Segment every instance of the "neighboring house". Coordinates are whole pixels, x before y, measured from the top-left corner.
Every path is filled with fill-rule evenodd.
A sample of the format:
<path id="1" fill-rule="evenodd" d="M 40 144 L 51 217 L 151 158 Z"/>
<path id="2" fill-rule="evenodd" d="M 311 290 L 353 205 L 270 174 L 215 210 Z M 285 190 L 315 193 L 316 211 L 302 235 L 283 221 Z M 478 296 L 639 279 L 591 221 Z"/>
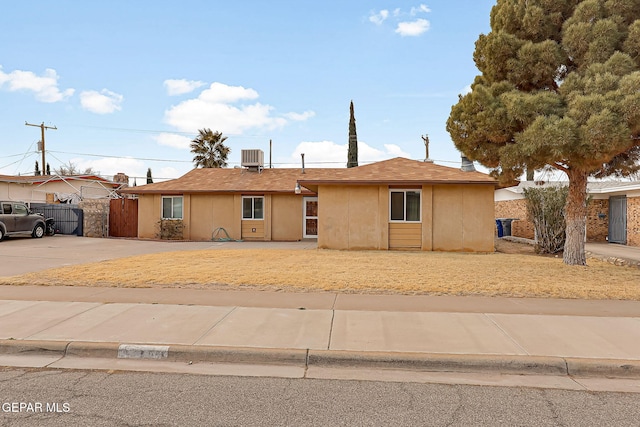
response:
<path id="1" fill-rule="evenodd" d="M 264 169 L 260 167 L 195 169 L 178 179 L 125 189 L 121 193 L 138 195 L 138 238 L 157 238 L 172 230 L 175 238 L 191 240 L 211 240 L 215 231 L 224 228 L 231 238 L 239 240 L 294 241 L 306 238 L 317 239 L 319 248 L 344 249 L 403 249 L 457 251 L 493 251 L 495 226 L 493 198 L 496 182 L 487 175 L 477 172 L 467 172 L 426 162 L 397 158 L 348 169 Z"/>
<path id="2" fill-rule="evenodd" d="M 20 201 L 28 203 L 77 203 L 82 200 L 89 199 L 116 197 L 115 191 L 122 185 L 95 175 L 61 176 L 56 175 L 46 176 L 12 176 L 0 175 L 0 199 Z"/>
<path id="3" fill-rule="evenodd" d="M 590 199 L 588 204 L 587 225 L 586 233 L 587 241 L 617 243 L 640 247 L 640 181 L 628 182 L 600 181 L 588 183 L 587 189 Z M 534 231 L 533 224 L 527 220 L 526 203 L 522 189 L 538 185 L 533 181 L 524 181 L 517 186 L 495 190 L 495 208 L 496 218 L 510 218 L 519 219 L 512 222 L 511 233 L 515 237 L 534 238 Z M 568 185 L 568 182 L 550 182 L 543 185 Z"/>

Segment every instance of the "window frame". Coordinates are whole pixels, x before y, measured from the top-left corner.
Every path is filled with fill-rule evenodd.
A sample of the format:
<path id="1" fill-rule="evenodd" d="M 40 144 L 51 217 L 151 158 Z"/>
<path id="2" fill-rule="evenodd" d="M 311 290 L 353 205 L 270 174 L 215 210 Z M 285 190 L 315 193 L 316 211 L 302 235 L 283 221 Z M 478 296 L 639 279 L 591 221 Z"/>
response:
<path id="1" fill-rule="evenodd" d="M 256 196 L 250 195 L 252 196 L 242 196 L 242 205 L 241 212 L 242 220 L 264 220 L 265 214 L 265 197 L 262 195 Z M 257 219 L 256 214 L 255 201 L 257 199 L 262 199 L 262 216 Z M 251 199 L 251 217 L 245 217 L 245 208 L 244 210 L 245 199 Z"/>
<path id="2" fill-rule="evenodd" d="M 415 189 L 407 188 L 409 189 L 391 188 L 389 190 L 389 222 L 396 223 L 422 223 L 422 190 L 414 188 Z M 407 192 L 417 193 L 419 197 L 419 202 L 418 207 L 419 211 L 417 220 L 407 220 Z M 392 219 L 392 193 L 403 193 L 403 220 Z"/>
<path id="3" fill-rule="evenodd" d="M 181 196 L 161 196 L 161 220 L 183 220 L 184 216 L 184 196 L 180 195 Z M 165 217 L 165 213 L 164 204 L 166 199 L 171 199 L 171 217 Z M 175 207 L 174 202 L 175 199 L 181 199 L 180 212 L 180 216 L 178 217 L 173 216 Z"/>

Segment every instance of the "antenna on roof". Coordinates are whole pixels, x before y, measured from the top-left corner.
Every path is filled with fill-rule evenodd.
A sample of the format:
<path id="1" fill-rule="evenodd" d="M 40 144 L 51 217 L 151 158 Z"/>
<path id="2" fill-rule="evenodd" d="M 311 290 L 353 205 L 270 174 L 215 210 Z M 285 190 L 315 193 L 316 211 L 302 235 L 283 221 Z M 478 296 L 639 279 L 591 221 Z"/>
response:
<path id="1" fill-rule="evenodd" d="M 423 135 L 425 136 L 421 136 L 422 140 L 424 141 L 425 149 L 425 158 L 424 162 L 433 163 L 433 160 L 430 159 L 429 154 L 429 143 L 430 143 L 429 139 L 428 134 Z"/>

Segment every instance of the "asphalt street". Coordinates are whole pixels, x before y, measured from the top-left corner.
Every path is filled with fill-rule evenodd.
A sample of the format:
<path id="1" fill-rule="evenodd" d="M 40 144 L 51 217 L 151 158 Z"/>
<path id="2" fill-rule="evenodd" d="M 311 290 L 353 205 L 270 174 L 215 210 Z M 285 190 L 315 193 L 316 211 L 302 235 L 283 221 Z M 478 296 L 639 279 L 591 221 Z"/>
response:
<path id="1" fill-rule="evenodd" d="M 511 387 L 494 387 L 386 382 L 202 376 L 150 373 L 103 372 L 57 370 L 26 370 L 15 368 L 0 368 L 0 426 L 130 426 L 134 425 L 179 426 L 227 425 L 284 426 L 363 426 L 367 425 L 484 426 L 488 425 L 525 426 L 637 426 L 640 418 L 640 394 L 608 393 Z M 44 411 L 28 411 L 28 403 L 35 409 L 40 402 Z"/>

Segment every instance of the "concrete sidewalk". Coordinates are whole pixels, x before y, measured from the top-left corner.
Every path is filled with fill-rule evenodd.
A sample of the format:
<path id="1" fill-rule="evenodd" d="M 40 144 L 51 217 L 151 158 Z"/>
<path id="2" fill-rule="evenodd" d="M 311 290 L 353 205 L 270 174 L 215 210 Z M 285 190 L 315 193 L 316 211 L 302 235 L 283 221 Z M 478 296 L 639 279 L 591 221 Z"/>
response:
<path id="1" fill-rule="evenodd" d="M 67 359 L 78 356 L 120 359 L 154 359 L 190 362 L 245 363 L 269 365 L 294 365 L 306 372 L 310 368 L 339 366 L 446 372 L 490 372 L 518 374 L 612 377 L 640 379 L 640 301 L 600 301 L 465 297 L 396 296 L 173 289 L 149 289 L 0 286 L 0 365 L 16 355 L 32 354 L 47 358 L 45 366 L 64 367 Z"/>

